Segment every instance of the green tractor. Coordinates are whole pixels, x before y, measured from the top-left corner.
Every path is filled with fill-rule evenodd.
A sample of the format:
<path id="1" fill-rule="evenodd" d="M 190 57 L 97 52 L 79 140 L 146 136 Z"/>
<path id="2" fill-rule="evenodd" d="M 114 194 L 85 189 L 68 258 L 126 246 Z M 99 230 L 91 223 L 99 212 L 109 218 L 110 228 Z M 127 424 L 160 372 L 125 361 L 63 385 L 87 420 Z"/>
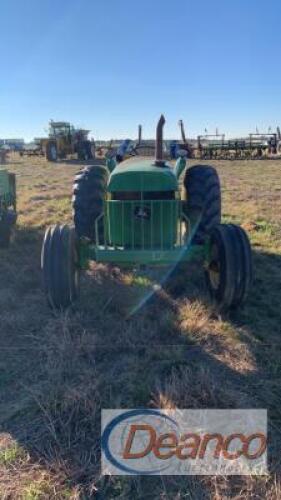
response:
<path id="1" fill-rule="evenodd" d="M 73 304 L 78 297 L 80 272 L 88 268 L 90 261 L 133 267 L 140 266 L 170 266 L 174 269 L 180 263 L 188 263 L 194 259 L 201 260 L 205 273 L 207 286 L 218 309 L 222 311 L 238 307 L 244 302 L 252 281 L 252 265 L 251 248 L 247 235 L 241 227 L 231 224 L 221 224 L 221 201 L 220 182 L 216 171 L 212 166 L 200 165 L 187 167 L 184 152 L 174 167 L 163 160 L 163 128 L 166 120 L 161 116 L 157 128 L 156 159 L 135 158 L 116 164 L 115 159 L 109 159 L 106 166 L 87 166 L 76 175 L 73 188 L 73 204 L 74 226 L 60 225 L 51 226 L 46 231 L 42 249 L 42 263 L 43 279 L 48 301 L 52 307 L 63 309 Z M 183 183 L 179 182 L 183 173 Z"/>
<path id="2" fill-rule="evenodd" d="M 16 183 L 15 174 L 10 173 L 6 170 L 0 168 L 0 248 L 6 248 L 9 246 L 11 238 L 13 234 L 13 230 L 15 225 L 17 216 L 16 213 Z"/>

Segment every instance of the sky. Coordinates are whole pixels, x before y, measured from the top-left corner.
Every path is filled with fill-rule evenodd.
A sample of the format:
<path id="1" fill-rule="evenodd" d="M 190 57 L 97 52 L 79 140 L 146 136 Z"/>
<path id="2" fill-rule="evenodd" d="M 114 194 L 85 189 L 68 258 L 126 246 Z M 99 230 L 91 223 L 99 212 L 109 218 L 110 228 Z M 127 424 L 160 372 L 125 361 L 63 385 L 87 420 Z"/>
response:
<path id="1" fill-rule="evenodd" d="M 159 114 L 165 113 L 166 121 L 165 137 L 179 137 L 178 119 L 184 119 L 188 137 L 195 137 L 206 129 L 212 134 L 216 128 L 230 136 L 254 133 L 257 126 L 260 132 L 281 125 L 281 71 L 280 58 L 281 32 L 280 28 L 281 10 L 280 0 L 44 0 L 1 0 L 1 22 L 0 35 L 1 57 L 0 82 L 0 137 L 22 137 L 27 140 L 46 135 L 49 119 L 71 121 L 74 125 L 91 129 L 91 135 L 97 139 L 136 137 L 138 124 L 142 123 L 144 138 L 152 137 Z"/>

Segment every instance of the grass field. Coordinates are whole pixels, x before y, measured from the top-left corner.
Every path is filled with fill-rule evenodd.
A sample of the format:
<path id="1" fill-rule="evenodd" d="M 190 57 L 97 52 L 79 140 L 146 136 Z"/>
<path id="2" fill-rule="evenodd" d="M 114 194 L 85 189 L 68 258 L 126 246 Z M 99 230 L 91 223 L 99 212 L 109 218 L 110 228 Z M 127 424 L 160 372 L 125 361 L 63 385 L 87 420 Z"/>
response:
<path id="1" fill-rule="evenodd" d="M 73 162 L 49 164 L 43 159 L 20 159 L 15 156 L 8 167 L 17 174 L 19 219 L 17 238 L 10 251 L 0 251 L 0 498 L 33 500 L 49 498 L 148 499 L 276 499 L 281 497 L 280 467 L 281 377 L 281 161 L 216 162 L 222 180 L 224 220 L 242 224 L 248 231 L 253 245 L 255 276 L 253 289 L 245 308 L 232 316 L 221 317 L 216 315 L 208 303 L 201 270 L 193 267 L 167 285 L 149 305 L 140 308 L 133 317 L 129 314 L 146 297 L 148 281 L 147 276 L 100 265 L 93 267 L 83 280 L 81 304 L 76 312 L 55 314 L 47 306 L 41 289 L 40 260 L 41 243 L 45 227 L 51 223 L 72 221 L 70 203 L 72 179 L 79 166 Z M 265 408 L 269 409 L 270 475 L 257 478 L 229 477 L 172 477 L 112 478 L 100 476 L 100 408 L 133 408 L 141 406 L 196 408 Z"/>

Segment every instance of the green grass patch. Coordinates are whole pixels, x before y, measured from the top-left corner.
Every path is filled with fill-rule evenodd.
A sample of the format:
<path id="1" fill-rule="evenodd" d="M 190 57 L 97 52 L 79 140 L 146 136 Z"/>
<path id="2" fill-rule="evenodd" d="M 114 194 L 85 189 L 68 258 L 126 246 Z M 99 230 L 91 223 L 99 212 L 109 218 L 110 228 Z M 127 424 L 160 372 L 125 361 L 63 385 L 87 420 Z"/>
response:
<path id="1" fill-rule="evenodd" d="M 5 466 L 8 467 L 12 465 L 16 462 L 25 458 L 26 458 L 26 454 L 23 448 L 16 444 L 14 444 L 14 445 L 5 449 L 0 449 L 0 464 Z"/>

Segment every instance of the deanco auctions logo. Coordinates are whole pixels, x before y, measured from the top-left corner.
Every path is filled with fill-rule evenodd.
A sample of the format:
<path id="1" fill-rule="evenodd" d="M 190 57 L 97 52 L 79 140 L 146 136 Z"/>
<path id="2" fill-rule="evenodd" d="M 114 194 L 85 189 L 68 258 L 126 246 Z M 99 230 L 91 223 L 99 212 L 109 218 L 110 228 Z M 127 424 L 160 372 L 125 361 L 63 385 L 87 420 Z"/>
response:
<path id="1" fill-rule="evenodd" d="M 103 410 L 102 414 L 103 424 L 103 429 L 101 441 L 102 457 L 102 474 L 141 475 L 174 474 L 210 474 L 214 473 L 227 474 L 237 473 L 248 474 L 254 471 L 258 474 L 266 473 L 266 450 L 267 446 L 266 429 L 266 410 L 177 410 L 168 412 L 154 409 L 137 409 L 128 411 L 120 410 Z"/>

